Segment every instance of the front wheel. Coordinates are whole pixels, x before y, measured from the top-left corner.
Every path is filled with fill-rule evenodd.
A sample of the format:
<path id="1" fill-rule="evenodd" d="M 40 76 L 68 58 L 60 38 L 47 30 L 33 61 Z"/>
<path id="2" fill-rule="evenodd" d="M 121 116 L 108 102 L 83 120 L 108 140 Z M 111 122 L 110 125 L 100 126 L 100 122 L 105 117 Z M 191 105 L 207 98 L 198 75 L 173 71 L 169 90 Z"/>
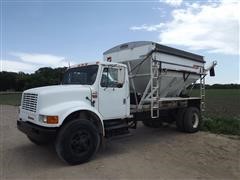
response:
<path id="1" fill-rule="evenodd" d="M 55 144 L 56 151 L 59 157 L 63 160 L 72 165 L 79 164 L 86 162 L 95 154 L 98 149 L 100 142 L 100 136 L 97 130 L 93 124 L 89 121 L 87 120 L 83 120 L 78 119 L 71 121 L 62 127 L 57 137 Z"/>

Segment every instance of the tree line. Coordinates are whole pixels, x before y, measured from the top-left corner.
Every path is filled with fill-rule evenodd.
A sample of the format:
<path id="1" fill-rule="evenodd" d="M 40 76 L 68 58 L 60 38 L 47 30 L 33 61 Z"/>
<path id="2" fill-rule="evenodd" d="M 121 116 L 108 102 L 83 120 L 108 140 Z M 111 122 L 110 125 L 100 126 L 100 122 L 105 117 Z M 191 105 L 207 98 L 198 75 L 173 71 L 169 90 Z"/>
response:
<path id="1" fill-rule="evenodd" d="M 56 85 L 61 83 L 61 81 L 63 74 L 66 70 L 66 67 L 62 68 L 57 68 L 43 67 L 34 72 L 35 73 L 30 74 L 22 72 L 17 73 L 13 72 L 5 72 L 7 71 L 0 72 L 0 91 L 21 91 L 32 88 L 50 85 Z"/>
<path id="2" fill-rule="evenodd" d="M 210 85 L 206 84 L 205 87 L 205 89 L 239 89 L 240 88 L 240 84 L 216 84 Z M 199 89 L 200 88 L 200 84 L 195 84 L 194 89 Z"/>
<path id="3" fill-rule="evenodd" d="M 50 85 L 56 85 L 61 83 L 61 80 L 65 71 L 66 71 L 66 67 L 61 68 L 57 68 L 43 67 L 31 74 L 29 74 L 22 72 L 17 73 L 13 72 L 5 72 L 7 71 L 0 72 L 0 91 L 21 91 L 32 88 Z M 240 85 L 238 84 L 215 84 L 211 85 L 205 85 L 206 89 L 239 89 Z M 194 88 L 199 88 L 199 84 L 195 84 Z"/>

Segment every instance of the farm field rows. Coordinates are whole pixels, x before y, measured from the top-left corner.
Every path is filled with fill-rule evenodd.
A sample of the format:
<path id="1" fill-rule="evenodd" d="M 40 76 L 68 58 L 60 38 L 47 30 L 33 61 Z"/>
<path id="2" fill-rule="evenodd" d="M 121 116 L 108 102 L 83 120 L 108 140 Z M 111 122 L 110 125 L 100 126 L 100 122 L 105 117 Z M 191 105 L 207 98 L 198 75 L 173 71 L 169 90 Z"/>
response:
<path id="1" fill-rule="evenodd" d="M 204 114 L 205 116 L 213 118 L 239 118 L 240 114 L 239 108 L 240 100 L 240 90 L 238 89 L 206 89 L 206 111 Z M 198 96 L 199 92 L 198 90 L 193 90 L 192 95 Z"/>

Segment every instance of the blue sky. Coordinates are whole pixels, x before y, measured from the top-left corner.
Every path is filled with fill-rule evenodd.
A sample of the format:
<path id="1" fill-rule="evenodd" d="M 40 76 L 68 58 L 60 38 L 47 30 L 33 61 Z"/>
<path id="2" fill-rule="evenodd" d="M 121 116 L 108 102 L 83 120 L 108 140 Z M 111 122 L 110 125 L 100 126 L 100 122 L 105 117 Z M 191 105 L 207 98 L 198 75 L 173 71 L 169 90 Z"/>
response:
<path id="1" fill-rule="evenodd" d="M 30 73 L 35 71 L 40 67 L 49 66 L 54 67 L 63 66 L 67 66 L 69 61 L 72 64 L 81 62 L 101 60 L 104 51 L 114 46 L 124 42 L 144 40 L 153 41 L 203 55 L 208 63 L 213 60 L 218 60 L 218 65 L 216 68 L 216 77 L 207 79 L 207 83 L 239 83 L 239 11 L 240 5 L 238 1 L 224 0 L 199 1 L 179 0 L 141 1 L 45 1 L 26 1 L 1 0 L 1 70 L 18 72 L 22 71 Z"/>

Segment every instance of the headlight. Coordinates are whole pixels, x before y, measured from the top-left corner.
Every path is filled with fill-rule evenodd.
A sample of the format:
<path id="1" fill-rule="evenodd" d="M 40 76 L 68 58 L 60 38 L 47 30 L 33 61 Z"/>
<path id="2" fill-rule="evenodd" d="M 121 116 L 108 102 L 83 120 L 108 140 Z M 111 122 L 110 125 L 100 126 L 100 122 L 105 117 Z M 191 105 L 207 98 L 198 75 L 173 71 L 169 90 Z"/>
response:
<path id="1" fill-rule="evenodd" d="M 40 118 L 39 118 L 41 122 L 48 124 L 58 124 L 58 116 L 48 116 L 40 115 Z"/>

